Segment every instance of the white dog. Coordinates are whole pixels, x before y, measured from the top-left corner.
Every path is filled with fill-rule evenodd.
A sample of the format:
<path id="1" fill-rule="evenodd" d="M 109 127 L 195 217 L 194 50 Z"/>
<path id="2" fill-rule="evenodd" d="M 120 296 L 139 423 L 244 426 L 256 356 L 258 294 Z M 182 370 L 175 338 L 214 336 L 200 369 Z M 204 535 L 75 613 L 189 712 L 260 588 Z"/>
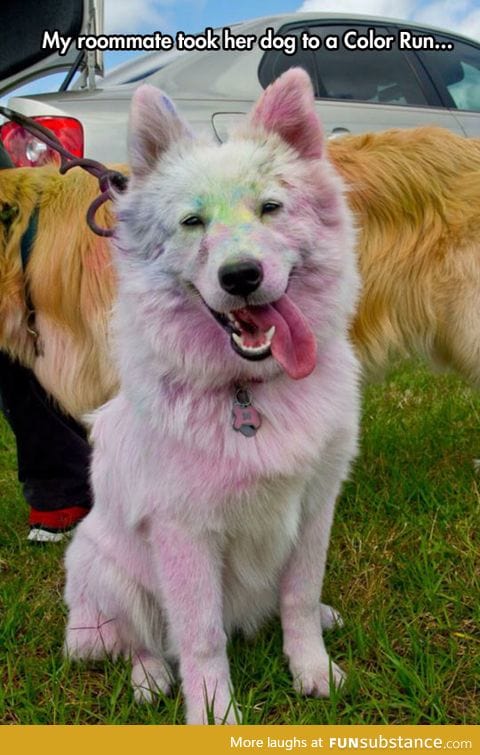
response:
<path id="1" fill-rule="evenodd" d="M 327 696 L 330 682 L 341 683 L 342 671 L 329 660 L 322 637 L 320 597 L 335 500 L 356 450 L 359 410 L 358 365 L 347 336 L 358 290 L 352 221 L 343 194 L 343 185 L 328 160 L 308 75 L 291 69 L 265 91 L 251 114 L 248 127 L 221 146 L 196 142 L 168 99 L 155 88 L 141 86 L 133 100 L 130 135 L 132 178 L 128 192 L 119 200 L 116 263 L 120 289 L 116 308 L 117 360 L 121 383 L 120 394 L 98 411 L 94 424 L 93 482 L 96 505 L 77 531 L 67 554 L 66 598 L 70 611 L 65 648 L 72 657 L 97 657 L 121 653 L 132 658 L 132 681 L 138 698 L 150 698 L 157 689 L 166 692 L 170 683 L 169 658 L 178 660 L 189 724 L 206 722 L 208 709 L 216 721 L 236 722 L 226 649 L 227 636 L 235 627 L 250 632 L 279 608 L 287 656 L 296 688 L 307 694 Z"/>

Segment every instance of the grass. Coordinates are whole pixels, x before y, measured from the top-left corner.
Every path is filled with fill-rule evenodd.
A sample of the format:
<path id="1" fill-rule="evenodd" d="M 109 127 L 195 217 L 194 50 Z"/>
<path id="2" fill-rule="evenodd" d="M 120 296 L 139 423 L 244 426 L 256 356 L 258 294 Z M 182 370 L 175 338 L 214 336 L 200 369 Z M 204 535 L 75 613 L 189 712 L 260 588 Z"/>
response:
<path id="1" fill-rule="evenodd" d="M 361 723 L 480 724 L 480 628 L 479 479 L 474 473 L 473 458 L 480 455 L 480 397 L 453 376 L 435 376 L 413 364 L 397 370 L 386 383 L 366 389 L 361 456 L 338 504 L 324 595 L 344 616 L 345 626 L 327 635 L 327 644 L 334 659 L 348 672 L 347 685 L 328 700 L 305 699 L 293 692 L 282 652 L 279 622 L 273 622 L 252 641 L 235 636 L 230 645 L 233 681 L 248 724 L 356 724 Z M 62 545 L 37 546 L 26 543 L 26 507 L 16 482 L 14 445 L 7 427 L 0 424 L 0 714 L 1 723 L 40 724 L 146 724 L 183 723 L 181 692 L 152 706 L 136 706 L 130 689 L 128 664 L 120 663 L 68 665 L 61 656 L 65 612 L 62 602 Z"/>

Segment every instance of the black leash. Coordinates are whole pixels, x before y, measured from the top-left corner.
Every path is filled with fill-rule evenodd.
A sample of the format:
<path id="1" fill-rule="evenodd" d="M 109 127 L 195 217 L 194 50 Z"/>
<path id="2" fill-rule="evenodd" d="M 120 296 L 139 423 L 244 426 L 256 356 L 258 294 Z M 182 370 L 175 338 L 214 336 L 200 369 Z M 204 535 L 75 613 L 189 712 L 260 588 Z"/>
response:
<path id="1" fill-rule="evenodd" d="M 95 221 L 95 215 L 101 205 L 113 198 L 113 189 L 120 193 L 126 190 L 128 182 L 128 177 L 118 171 L 110 169 L 100 162 L 86 158 L 77 158 L 65 148 L 51 130 L 36 122 L 32 119 L 8 108 L 0 106 L 0 114 L 15 122 L 49 147 L 59 153 L 61 159 L 59 173 L 64 174 L 73 167 L 81 167 L 98 179 L 100 194 L 90 205 L 87 212 L 87 224 L 93 232 L 102 237 L 109 237 L 113 236 L 113 230 L 98 226 Z"/>
<path id="2" fill-rule="evenodd" d="M 36 325 L 36 315 L 26 275 L 26 270 L 28 262 L 33 247 L 38 225 L 39 209 L 38 204 L 34 209 L 30 217 L 28 226 L 21 240 L 21 258 L 24 277 L 24 294 L 27 311 L 26 326 L 28 332 L 32 338 L 36 357 L 43 356 L 43 346 Z"/>

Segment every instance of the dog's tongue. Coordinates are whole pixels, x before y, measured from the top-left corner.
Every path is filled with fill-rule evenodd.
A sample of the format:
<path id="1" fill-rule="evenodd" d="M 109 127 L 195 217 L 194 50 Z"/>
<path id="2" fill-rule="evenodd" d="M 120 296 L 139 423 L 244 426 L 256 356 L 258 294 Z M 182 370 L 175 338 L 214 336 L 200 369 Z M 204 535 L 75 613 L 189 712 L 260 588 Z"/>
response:
<path id="1" fill-rule="evenodd" d="M 300 379 L 308 376 L 315 369 L 317 347 L 315 337 L 303 315 L 289 297 L 285 294 L 277 301 L 268 305 L 246 307 L 242 312 L 248 312 L 249 318 L 259 329 L 265 332 L 274 324 L 275 332 L 271 346 L 271 351 L 273 356 L 285 370 L 292 379 Z"/>

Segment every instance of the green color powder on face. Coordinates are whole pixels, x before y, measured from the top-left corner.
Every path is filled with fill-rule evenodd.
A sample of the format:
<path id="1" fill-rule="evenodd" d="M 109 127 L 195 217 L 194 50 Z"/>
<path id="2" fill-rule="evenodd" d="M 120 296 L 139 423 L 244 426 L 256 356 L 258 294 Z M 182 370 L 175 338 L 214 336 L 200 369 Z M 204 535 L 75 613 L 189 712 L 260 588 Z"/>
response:
<path id="1" fill-rule="evenodd" d="M 217 222 L 229 226 L 234 226 L 239 229 L 250 230 L 260 192 L 259 187 L 255 182 L 244 186 L 235 185 L 231 188 L 227 186 L 217 191 L 193 198 L 193 204 L 196 212 L 200 214 L 209 222 Z"/>

